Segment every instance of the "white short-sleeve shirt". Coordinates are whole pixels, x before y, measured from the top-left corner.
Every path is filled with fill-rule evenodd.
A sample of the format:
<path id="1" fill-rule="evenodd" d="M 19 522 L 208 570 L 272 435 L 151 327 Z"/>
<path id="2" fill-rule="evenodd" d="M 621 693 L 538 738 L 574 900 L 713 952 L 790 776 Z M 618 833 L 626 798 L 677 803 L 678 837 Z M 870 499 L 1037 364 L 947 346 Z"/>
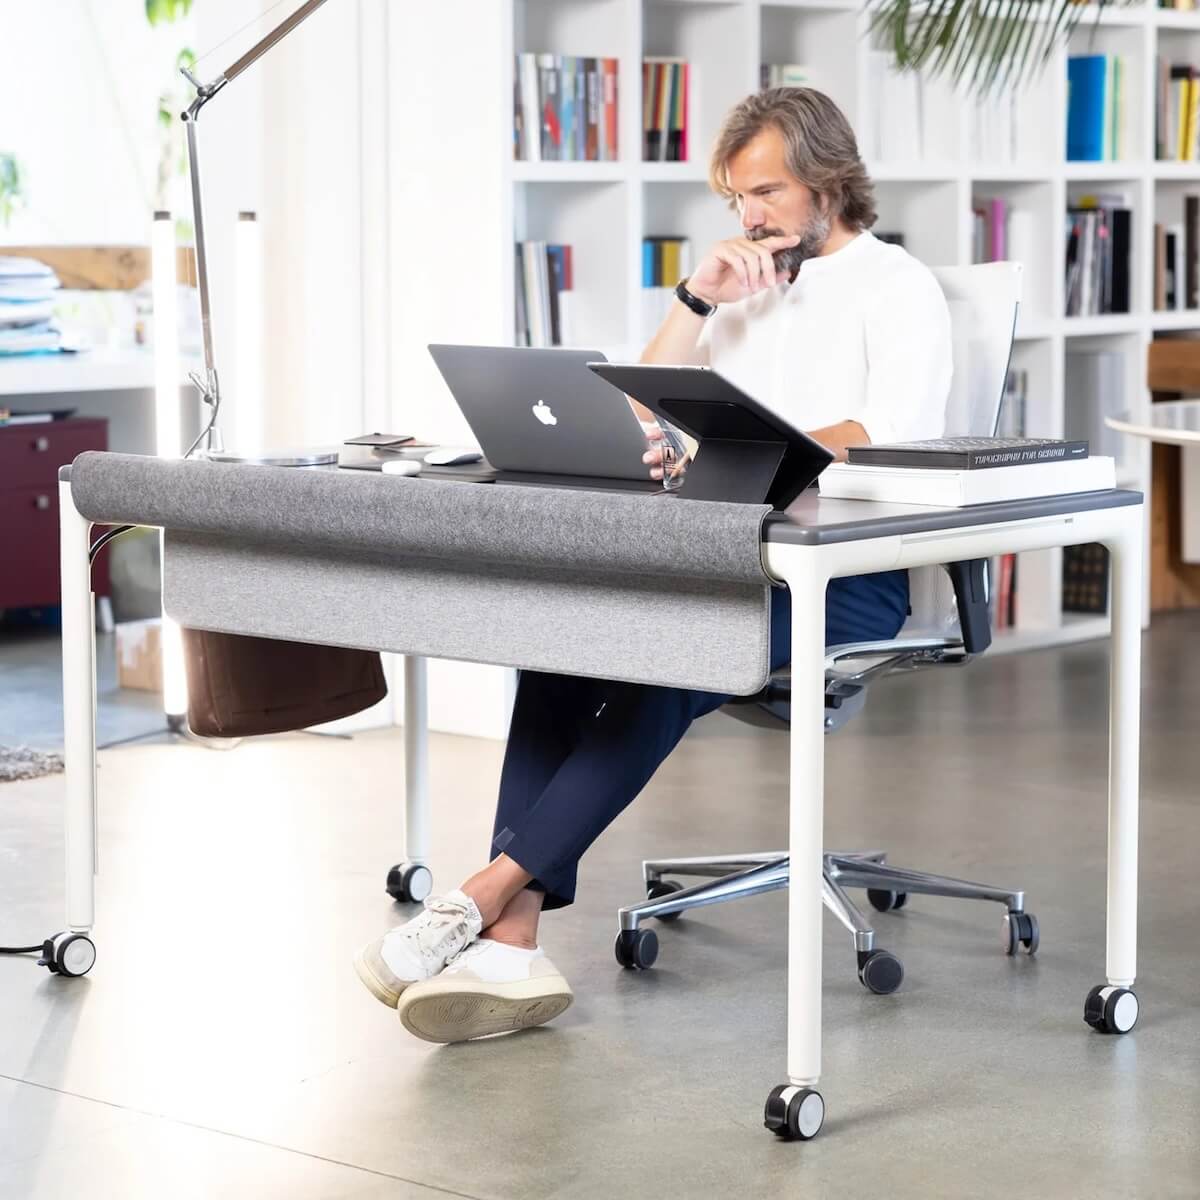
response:
<path id="1" fill-rule="evenodd" d="M 854 419 L 862 425 L 873 443 L 937 437 L 943 434 L 952 368 L 950 316 L 944 296 L 931 271 L 898 245 L 884 243 L 865 230 L 838 251 L 805 261 L 794 282 L 782 282 L 741 302 L 721 305 L 703 329 L 698 345 L 699 358 L 799 429 L 812 430 Z"/>

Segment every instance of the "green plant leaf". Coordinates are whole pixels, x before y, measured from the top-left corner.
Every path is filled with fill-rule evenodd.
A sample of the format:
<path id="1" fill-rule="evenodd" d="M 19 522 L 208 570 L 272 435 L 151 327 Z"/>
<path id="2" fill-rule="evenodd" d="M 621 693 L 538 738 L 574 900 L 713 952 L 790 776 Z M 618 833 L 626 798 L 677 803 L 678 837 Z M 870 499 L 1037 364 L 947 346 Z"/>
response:
<path id="1" fill-rule="evenodd" d="M 1088 12 L 1097 12 L 1108 5 L 1126 6 L 1142 0 L 1098 0 L 1098 4 L 1086 8 L 1075 0 L 932 0 L 915 12 L 913 0 L 865 0 L 871 33 L 879 44 L 891 47 L 897 70 L 917 70 L 930 79 L 945 75 L 967 93 L 981 98 L 1002 89 L 1018 88 L 1029 82 Z"/>
<path id="2" fill-rule="evenodd" d="M 192 5 L 192 0 L 144 0 L 146 18 L 151 26 L 156 26 L 162 23 L 171 23 L 187 16 Z"/>

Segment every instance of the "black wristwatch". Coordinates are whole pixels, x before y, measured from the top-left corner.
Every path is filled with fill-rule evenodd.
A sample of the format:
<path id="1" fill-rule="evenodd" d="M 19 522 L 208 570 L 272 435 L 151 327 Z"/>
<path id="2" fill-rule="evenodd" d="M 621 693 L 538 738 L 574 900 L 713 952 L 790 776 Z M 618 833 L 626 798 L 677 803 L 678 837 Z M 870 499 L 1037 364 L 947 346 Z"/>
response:
<path id="1" fill-rule="evenodd" d="M 678 283 L 675 290 L 675 295 L 685 306 L 698 315 L 706 318 L 712 315 L 717 309 L 716 305 L 707 303 L 689 291 L 686 285 L 688 280 L 685 278 Z"/>

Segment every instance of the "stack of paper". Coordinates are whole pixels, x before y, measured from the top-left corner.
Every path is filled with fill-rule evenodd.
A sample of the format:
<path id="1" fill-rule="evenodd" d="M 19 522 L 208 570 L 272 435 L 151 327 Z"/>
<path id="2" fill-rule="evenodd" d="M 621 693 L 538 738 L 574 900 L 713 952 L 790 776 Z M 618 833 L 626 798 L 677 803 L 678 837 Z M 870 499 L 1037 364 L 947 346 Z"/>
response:
<path id="1" fill-rule="evenodd" d="M 52 269 L 36 260 L 12 257 L 0 257 L 0 355 L 59 350 L 63 348 L 61 332 L 53 318 L 53 296 L 59 285 L 58 278 Z"/>

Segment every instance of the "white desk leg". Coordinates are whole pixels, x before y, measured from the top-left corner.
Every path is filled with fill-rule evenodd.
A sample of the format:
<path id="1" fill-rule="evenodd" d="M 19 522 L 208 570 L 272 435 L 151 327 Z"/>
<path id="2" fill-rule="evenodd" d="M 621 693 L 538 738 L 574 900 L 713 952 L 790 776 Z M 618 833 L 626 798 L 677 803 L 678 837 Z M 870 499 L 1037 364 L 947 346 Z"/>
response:
<path id="1" fill-rule="evenodd" d="M 95 718 L 96 700 L 94 607 L 90 579 L 89 547 L 91 523 L 79 514 L 73 503 L 70 484 L 59 483 L 63 694 L 64 712 L 66 873 L 67 923 L 70 931 L 86 933 L 94 924 L 94 876 L 97 869 L 96 820 L 96 761 Z"/>
<path id="2" fill-rule="evenodd" d="M 405 818 L 404 841 L 406 861 L 391 869 L 388 879 L 388 891 L 397 901 L 423 901 L 432 891 L 432 875 L 426 863 L 429 851 L 428 707 L 427 663 L 423 657 L 406 655 L 404 659 L 405 699 Z"/>
<path id="3" fill-rule="evenodd" d="M 824 1101 L 815 1089 L 821 1072 L 822 940 L 823 914 L 822 885 L 824 757 L 824 693 L 825 579 L 819 575 L 814 555 L 795 558 L 798 570 L 786 573 L 791 595 L 791 682 L 789 852 L 787 1076 L 790 1084 L 775 1088 L 768 1099 L 763 1123 L 782 1137 L 807 1140 L 818 1132 L 824 1119 Z"/>
<path id="4" fill-rule="evenodd" d="M 1121 531 L 1107 542 L 1111 566 L 1111 625 L 1106 978 L 1109 986 L 1093 987 L 1085 1002 L 1085 1020 L 1095 1028 L 1108 1033 L 1127 1033 L 1137 1020 L 1138 1001 L 1130 989 L 1136 976 L 1139 790 L 1140 669 L 1142 594 L 1142 567 L 1141 508 L 1122 510 Z"/>

